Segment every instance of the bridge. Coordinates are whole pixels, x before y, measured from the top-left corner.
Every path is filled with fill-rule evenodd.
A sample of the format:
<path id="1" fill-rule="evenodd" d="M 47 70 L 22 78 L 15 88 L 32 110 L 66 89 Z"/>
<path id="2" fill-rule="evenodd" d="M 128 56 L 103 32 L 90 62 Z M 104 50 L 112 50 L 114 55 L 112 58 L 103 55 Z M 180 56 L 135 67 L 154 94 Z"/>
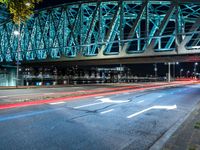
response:
<path id="1" fill-rule="evenodd" d="M 200 49 L 200 3 L 195 0 L 185 0 L 179 1 L 161 0 L 127 0 L 111 1 L 88 1 L 60 5 L 53 7 L 49 7 L 35 12 L 35 13 L 27 23 L 21 25 L 20 39 L 12 33 L 18 28 L 11 21 L 5 20 L 5 15 L 1 12 L 0 29 L 0 63 L 12 63 L 18 60 L 23 63 L 44 62 L 55 62 L 95 60 L 100 60 L 102 63 L 106 61 L 111 63 L 115 61 L 118 62 L 121 60 L 125 62 L 141 62 L 145 59 L 149 61 L 163 61 L 164 57 L 168 62 L 171 58 L 182 61 L 194 61 L 199 59 Z M 18 42 L 20 42 L 20 49 L 18 49 Z"/>

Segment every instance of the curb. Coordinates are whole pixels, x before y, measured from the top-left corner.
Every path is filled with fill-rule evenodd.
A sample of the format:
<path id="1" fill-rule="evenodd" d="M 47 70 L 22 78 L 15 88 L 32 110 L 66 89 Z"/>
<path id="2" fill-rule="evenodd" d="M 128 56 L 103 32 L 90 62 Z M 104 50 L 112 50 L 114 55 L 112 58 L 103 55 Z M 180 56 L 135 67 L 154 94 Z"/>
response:
<path id="1" fill-rule="evenodd" d="M 197 105 L 183 118 L 181 118 L 177 121 L 162 135 L 149 149 L 150 150 L 159 150 L 163 149 L 164 146 L 171 137 L 177 130 L 190 116 L 194 111 L 199 109 L 199 105 Z M 200 104 L 200 103 L 196 103 L 199 104 Z"/>

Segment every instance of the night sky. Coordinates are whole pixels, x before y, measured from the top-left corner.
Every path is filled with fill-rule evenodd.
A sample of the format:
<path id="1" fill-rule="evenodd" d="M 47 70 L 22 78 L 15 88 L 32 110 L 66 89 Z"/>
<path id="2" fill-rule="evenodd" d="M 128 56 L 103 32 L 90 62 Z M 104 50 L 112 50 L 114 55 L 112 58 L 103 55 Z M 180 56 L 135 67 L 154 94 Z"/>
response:
<path id="1" fill-rule="evenodd" d="M 46 7 L 53 6 L 61 4 L 68 3 L 77 2 L 81 0 L 43 0 L 43 2 L 39 3 L 36 8 L 37 9 L 45 8 Z"/>

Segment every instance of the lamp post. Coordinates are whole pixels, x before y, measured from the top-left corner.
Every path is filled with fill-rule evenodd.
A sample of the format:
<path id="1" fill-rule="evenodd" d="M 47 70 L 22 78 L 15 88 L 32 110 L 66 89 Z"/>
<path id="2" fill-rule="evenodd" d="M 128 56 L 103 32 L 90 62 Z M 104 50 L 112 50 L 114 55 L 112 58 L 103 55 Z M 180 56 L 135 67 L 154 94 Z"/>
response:
<path id="1" fill-rule="evenodd" d="M 166 79 L 169 81 L 167 82 L 171 82 L 171 62 L 165 62 L 164 64 L 168 66 L 168 73 L 166 73 Z"/>
<path id="2" fill-rule="evenodd" d="M 14 36 L 15 34 L 18 38 L 18 42 L 17 53 L 17 64 L 16 77 L 16 89 L 18 87 L 19 73 L 19 64 L 20 50 L 20 25 L 19 23 L 18 32 L 16 29 L 14 32 Z"/>
<path id="3" fill-rule="evenodd" d="M 173 74 L 174 80 L 176 77 L 176 65 L 179 65 L 179 62 L 174 62 L 173 65 Z"/>
<path id="4" fill-rule="evenodd" d="M 194 65 L 194 76 L 196 79 L 196 73 L 198 64 L 197 61 Z"/>
<path id="5" fill-rule="evenodd" d="M 154 67 L 155 77 L 157 77 L 157 72 L 158 68 L 157 70 L 157 64 L 154 64 Z"/>
<path id="6" fill-rule="evenodd" d="M 187 74 L 187 79 L 189 76 L 190 71 L 188 69 Z"/>
<path id="7" fill-rule="evenodd" d="M 20 43 L 21 37 L 20 33 L 22 32 L 20 31 L 21 25 L 21 18 L 19 18 L 18 22 L 19 20 L 18 25 L 18 30 L 15 30 L 14 32 L 14 36 L 15 34 L 18 38 L 18 42 L 17 53 L 17 63 L 16 78 L 16 88 L 17 88 L 19 84 L 18 80 L 19 82 L 19 64 L 20 54 L 21 44 Z M 32 6 L 31 5 L 31 4 L 32 3 L 28 2 L 24 4 L 28 7 Z"/>
<path id="8" fill-rule="evenodd" d="M 180 69 L 180 79 L 182 76 L 183 69 Z"/>

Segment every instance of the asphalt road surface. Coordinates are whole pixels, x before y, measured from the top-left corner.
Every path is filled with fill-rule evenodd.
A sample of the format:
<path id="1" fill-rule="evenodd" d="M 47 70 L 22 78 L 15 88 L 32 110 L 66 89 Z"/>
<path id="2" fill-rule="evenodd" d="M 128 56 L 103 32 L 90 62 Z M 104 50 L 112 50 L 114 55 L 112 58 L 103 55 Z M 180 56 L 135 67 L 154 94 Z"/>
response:
<path id="1" fill-rule="evenodd" d="M 20 108 L 0 110 L 0 150 L 55 150 L 59 149 L 64 150 L 119 150 L 123 149 L 128 150 L 144 150 L 148 149 L 179 120 L 187 115 L 200 101 L 200 85 L 189 85 L 185 86 L 147 91 L 123 93 L 116 95 L 94 97 L 85 99 L 54 103 L 35 106 Z"/>

